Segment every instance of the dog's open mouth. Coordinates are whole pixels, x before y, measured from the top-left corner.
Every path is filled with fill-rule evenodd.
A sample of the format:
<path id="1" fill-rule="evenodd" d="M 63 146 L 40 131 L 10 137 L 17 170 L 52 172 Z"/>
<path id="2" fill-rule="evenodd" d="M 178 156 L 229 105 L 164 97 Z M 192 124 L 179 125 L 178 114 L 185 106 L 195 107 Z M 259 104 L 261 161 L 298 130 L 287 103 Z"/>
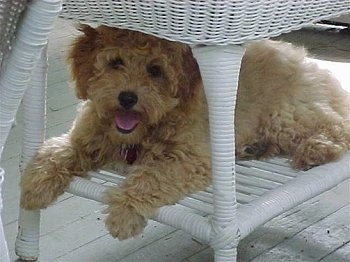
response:
<path id="1" fill-rule="evenodd" d="M 141 117 L 139 113 L 134 111 L 118 111 L 115 116 L 115 119 L 116 127 L 120 133 L 126 134 L 130 133 L 136 128 L 140 121 Z"/>

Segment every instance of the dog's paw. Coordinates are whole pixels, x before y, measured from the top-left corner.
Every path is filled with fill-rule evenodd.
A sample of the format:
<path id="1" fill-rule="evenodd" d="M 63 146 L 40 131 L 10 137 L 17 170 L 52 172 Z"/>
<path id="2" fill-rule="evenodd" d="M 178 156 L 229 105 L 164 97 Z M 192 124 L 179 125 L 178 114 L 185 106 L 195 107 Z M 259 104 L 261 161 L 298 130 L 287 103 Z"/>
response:
<path id="1" fill-rule="evenodd" d="M 26 171 L 22 176 L 20 186 L 21 186 L 21 190 L 20 205 L 22 208 L 32 210 L 46 208 L 50 204 L 56 200 L 58 196 L 64 193 L 64 189 L 68 186 L 71 180 L 71 176 L 64 176 L 56 174 L 49 174 L 46 172 L 34 172 Z"/>
<path id="2" fill-rule="evenodd" d="M 129 238 L 134 237 L 142 233 L 148 221 L 141 215 L 136 212 L 133 207 L 127 206 L 117 205 L 113 205 L 108 207 L 107 211 L 108 215 L 105 222 L 107 228 L 112 236 L 120 240 L 124 240 Z"/>
<path id="3" fill-rule="evenodd" d="M 319 165 L 315 163 L 317 162 L 311 161 L 308 159 L 303 159 L 303 157 L 299 157 L 301 156 L 293 158 L 292 163 L 292 167 L 297 170 L 304 171 L 306 171 L 314 167 L 318 166 Z"/>
<path id="4" fill-rule="evenodd" d="M 299 170 L 307 170 L 313 167 L 321 165 L 335 160 L 339 157 L 344 150 L 342 146 L 335 143 L 320 135 L 310 138 L 303 143 L 299 145 L 293 157 L 292 162 L 293 167 Z"/>
<path id="5" fill-rule="evenodd" d="M 108 206 L 104 213 L 108 213 L 105 223 L 107 228 L 112 236 L 121 240 L 136 236 L 142 233 L 143 230 L 147 223 L 147 218 L 139 211 L 147 209 L 147 207 L 143 205 L 135 199 L 130 196 L 129 192 L 122 189 L 113 187 L 106 191 L 104 197 L 104 201 Z"/>

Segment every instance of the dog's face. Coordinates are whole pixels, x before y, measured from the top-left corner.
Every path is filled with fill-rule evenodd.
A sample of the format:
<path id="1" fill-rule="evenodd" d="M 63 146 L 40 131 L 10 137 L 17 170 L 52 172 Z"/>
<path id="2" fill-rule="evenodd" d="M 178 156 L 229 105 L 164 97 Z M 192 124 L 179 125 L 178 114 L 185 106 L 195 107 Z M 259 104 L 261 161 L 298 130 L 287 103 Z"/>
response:
<path id="1" fill-rule="evenodd" d="M 71 64 L 72 74 L 78 98 L 91 101 L 98 116 L 103 123 L 114 129 L 120 140 L 126 143 L 133 143 L 142 138 L 147 129 L 158 124 L 167 114 L 190 102 L 195 88 L 200 80 L 200 76 L 197 64 L 192 55 L 190 48 L 183 44 L 160 39 L 138 32 L 102 26 L 95 29 L 88 26 L 81 26 L 81 30 L 84 34 L 75 41 L 69 56 Z"/>

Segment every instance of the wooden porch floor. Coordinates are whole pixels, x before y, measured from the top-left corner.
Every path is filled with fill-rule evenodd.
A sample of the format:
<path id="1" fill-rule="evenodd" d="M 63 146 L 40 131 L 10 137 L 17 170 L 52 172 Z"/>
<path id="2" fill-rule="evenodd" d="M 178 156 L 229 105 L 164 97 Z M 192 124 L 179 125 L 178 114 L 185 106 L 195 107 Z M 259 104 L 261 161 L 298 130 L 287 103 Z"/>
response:
<path id="1" fill-rule="evenodd" d="M 150 222 L 144 233 L 139 237 L 121 242 L 109 236 L 104 226 L 101 204 L 64 194 L 58 202 L 42 212 L 42 226 L 40 244 L 40 262 L 110 262 L 114 261 L 127 262 L 143 261 L 148 262 L 176 262 L 180 261 L 193 262 L 206 262 L 213 261 L 213 252 L 209 247 L 193 239 L 187 234 L 171 227 L 154 222 Z M 239 261 L 260 261 L 317 261 L 340 262 L 350 261 L 350 183 L 347 181 L 337 187 L 309 201 L 269 222 L 255 231 L 241 242 L 239 248 Z M 60 135 L 68 129 L 74 118 L 78 102 L 69 86 L 67 69 L 65 62 L 67 46 L 77 32 L 70 21 L 59 19 L 51 36 L 49 49 L 48 106 L 47 137 Z M 350 31 L 329 30 L 310 28 L 304 30 L 284 35 L 283 39 L 299 44 L 305 45 L 316 58 L 340 62 L 345 64 L 323 63 L 327 66 L 334 66 L 336 72 L 350 90 Z M 10 251 L 11 261 L 15 261 L 17 257 L 14 253 L 14 243 L 17 231 L 17 222 L 19 190 L 18 191 L 19 175 L 18 166 L 22 133 L 21 112 L 19 112 L 17 119 L 18 124 L 13 128 L 8 139 L 1 164 L 6 172 L 3 189 L 4 207 L 2 215 L 7 239 Z"/>

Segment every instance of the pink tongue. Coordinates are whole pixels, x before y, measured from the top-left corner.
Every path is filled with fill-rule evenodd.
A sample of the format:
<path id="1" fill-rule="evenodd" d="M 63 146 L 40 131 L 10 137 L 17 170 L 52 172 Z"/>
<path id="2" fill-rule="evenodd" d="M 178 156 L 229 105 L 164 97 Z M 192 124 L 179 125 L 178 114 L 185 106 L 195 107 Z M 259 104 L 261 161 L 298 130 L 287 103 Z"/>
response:
<path id="1" fill-rule="evenodd" d="M 118 128 L 127 131 L 131 131 L 136 127 L 140 120 L 140 116 L 137 112 L 131 111 L 128 111 L 124 112 L 117 112 L 115 117 L 115 121 Z"/>

